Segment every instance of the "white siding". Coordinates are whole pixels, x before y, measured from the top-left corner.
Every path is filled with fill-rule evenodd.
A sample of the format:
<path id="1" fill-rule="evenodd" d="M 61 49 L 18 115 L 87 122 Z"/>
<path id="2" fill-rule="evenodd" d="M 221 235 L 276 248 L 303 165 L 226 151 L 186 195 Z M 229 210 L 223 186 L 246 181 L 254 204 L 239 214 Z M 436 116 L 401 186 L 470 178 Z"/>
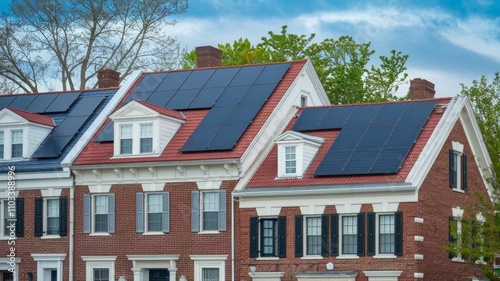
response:
<path id="1" fill-rule="evenodd" d="M 28 131 L 23 133 L 26 135 L 22 137 L 27 138 L 27 141 L 28 145 L 27 149 L 28 155 L 25 156 L 28 157 L 32 155 L 32 154 L 41 143 L 47 136 L 50 133 L 51 129 L 30 125 L 28 125 L 27 130 Z"/>
<path id="2" fill-rule="evenodd" d="M 168 119 L 163 119 L 163 118 L 159 120 L 159 126 L 158 130 L 159 132 L 159 149 L 158 153 L 161 153 L 163 150 L 168 144 L 173 137 L 177 132 L 181 124 L 181 123 Z"/>

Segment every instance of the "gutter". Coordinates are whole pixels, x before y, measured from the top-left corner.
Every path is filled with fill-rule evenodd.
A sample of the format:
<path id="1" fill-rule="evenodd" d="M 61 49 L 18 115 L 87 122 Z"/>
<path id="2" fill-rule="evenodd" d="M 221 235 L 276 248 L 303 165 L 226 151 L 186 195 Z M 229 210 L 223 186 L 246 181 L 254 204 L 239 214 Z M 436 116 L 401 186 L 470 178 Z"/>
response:
<path id="1" fill-rule="evenodd" d="M 74 182 L 70 189 L 70 203 L 69 201 L 70 208 L 70 212 L 69 235 L 69 281 L 73 281 L 74 279 L 74 226 L 74 199 L 75 189 L 75 185 Z"/>
<path id="2" fill-rule="evenodd" d="M 153 162 L 148 162 L 140 163 L 136 162 L 130 163 L 114 163 L 91 165 L 72 165 L 70 168 L 73 170 L 81 170 L 104 169 L 129 168 L 136 167 L 147 167 L 145 168 L 154 167 L 173 167 L 177 166 L 202 165 L 212 165 L 235 164 L 240 165 L 241 163 L 239 158 L 232 158 L 228 159 L 204 160 L 183 161 Z"/>

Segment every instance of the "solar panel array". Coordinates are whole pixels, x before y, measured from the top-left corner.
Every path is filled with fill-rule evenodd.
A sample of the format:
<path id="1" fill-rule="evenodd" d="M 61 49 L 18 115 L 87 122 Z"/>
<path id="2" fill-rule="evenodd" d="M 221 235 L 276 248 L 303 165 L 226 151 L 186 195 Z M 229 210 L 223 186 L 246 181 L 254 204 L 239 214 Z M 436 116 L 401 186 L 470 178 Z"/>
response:
<path id="1" fill-rule="evenodd" d="M 296 122 L 292 130 L 301 131 L 328 130 L 340 129 L 340 132 L 315 172 L 315 176 L 361 175 L 366 174 L 390 174 L 397 173 L 432 111 L 436 103 L 435 101 L 420 101 L 418 102 L 406 102 L 366 105 L 306 108 Z"/>
<path id="2" fill-rule="evenodd" d="M 230 68 L 208 69 L 147 74 L 136 87 L 126 101 L 134 100 L 141 100 L 171 109 L 176 110 L 211 109 L 182 148 L 183 152 L 228 150 L 232 149 L 290 67 L 289 63 L 256 66 L 246 66 Z M 113 141 L 113 125 L 111 121 L 96 139 L 96 141 Z"/>
<path id="3" fill-rule="evenodd" d="M 73 92 L 69 93 L 45 94 L 30 94 L 11 96 L 0 96 L 0 109 L 7 107 L 25 111 L 35 113 L 41 114 L 46 113 L 55 113 L 66 112 L 79 96 L 80 96 L 81 92 Z"/>

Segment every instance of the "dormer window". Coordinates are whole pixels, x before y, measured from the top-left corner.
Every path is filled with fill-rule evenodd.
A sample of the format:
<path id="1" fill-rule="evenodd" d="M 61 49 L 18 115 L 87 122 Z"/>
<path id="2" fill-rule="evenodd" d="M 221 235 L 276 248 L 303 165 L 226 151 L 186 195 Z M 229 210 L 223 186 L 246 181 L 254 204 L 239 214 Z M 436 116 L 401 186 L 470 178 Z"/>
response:
<path id="1" fill-rule="evenodd" d="M 137 101 L 133 100 L 116 111 L 110 117 L 114 122 L 114 157 L 145 156 L 159 156 L 180 127 L 184 122 L 184 116 L 179 112 L 141 101 Z"/>
<path id="2" fill-rule="evenodd" d="M 293 131 L 289 131 L 284 133 L 277 138 L 275 140 L 278 146 L 278 178 L 295 177 L 302 177 L 319 149 L 324 140 L 323 138 Z"/>
<path id="3" fill-rule="evenodd" d="M 23 156 L 23 131 L 21 130 L 14 130 L 11 132 L 12 140 L 12 158 L 22 158 Z"/>
<path id="4" fill-rule="evenodd" d="M 0 159 L 4 159 L 4 131 L 0 131 Z"/>

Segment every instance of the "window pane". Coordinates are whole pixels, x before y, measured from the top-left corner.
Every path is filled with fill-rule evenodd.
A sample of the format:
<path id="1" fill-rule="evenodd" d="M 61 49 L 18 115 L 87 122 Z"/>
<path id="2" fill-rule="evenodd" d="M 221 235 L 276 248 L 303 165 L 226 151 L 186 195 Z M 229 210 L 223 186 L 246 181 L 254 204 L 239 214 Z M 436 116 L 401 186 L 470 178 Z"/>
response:
<path id="1" fill-rule="evenodd" d="M 59 200 L 57 199 L 48 199 L 47 202 L 47 228 L 46 230 L 48 235 L 54 235 L 59 234 Z"/>
<path id="2" fill-rule="evenodd" d="M 12 131 L 12 158 L 21 158 L 23 155 L 23 131 L 21 130 L 14 130 L 16 131 Z"/>
<path id="3" fill-rule="evenodd" d="M 153 139 L 151 138 L 141 138 L 140 141 L 140 153 L 149 153 L 153 151 L 152 146 Z"/>
<path id="4" fill-rule="evenodd" d="M 277 232 L 277 219 L 261 219 L 261 256 L 277 256 L 278 237 Z"/>
<path id="5" fill-rule="evenodd" d="M 0 159 L 3 159 L 4 157 L 4 131 L 0 131 Z"/>
<path id="6" fill-rule="evenodd" d="M 121 139 L 120 142 L 120 154 L 131 154 L 132 152 L 132 139 Z"/>
<path id="7" fill-rule="evenodd" d="M 121 125 L 120 128 L 120 138 L 123 139 L 129 139 L 133 138 L 133 129 L 132 125 Z"/>
<path id="8" fill-rule="evenodd" d="M 357 254 L 357 216 L 347 216 L 342 218 L 342 254 Z"/>
<path id="9" fill-rule="evenodd" d="M 394 253 L 395 234 L 394 219 L 394 215 L 379 215 L 379 252 L 383 254 L 390 254 Z"/>
<path id="10" fill-rule="evenodd" d="M 94 228 L 95 232 L 108 232 L 108 215 L 106 214 L 96 214 L 95 217 L 95 226 Z"/>
<path id="11" fill-rule="evenodd" d="M 202 281 L 219 281 L 219 268 L 202 268 Z"/>
<path id="12" fill-rule="evenodd" d="M 8 224 L 9 215 L 8 204 L 8 200 L 0 202 L 3 204 L 3 213 L 2 213 L 4 220 L 4 236 L 8 236 L 10 235 L 10 231 L 7 227 L 11 224 L 9 222 Z"/>
<path id="13" fill-rule="evenodd" d="M 311 218 L 306 218 L 307 240 L 307 255 L 320 255 L 321 253 L 321 218 L 319 217 L 309 217 Z"/>
<path id="14" fill-rule="evenodd" d="M 285 147 L 285 173 L 288 174 L 292 174 L 296 173 L 296 147 Z"/>
<path id="15" fill-rule="evenodd" d="M 151 138 L 153 134 L 152 125 L 153 124 L 141 124 L 141 138 Z"/>
<path id="16" fill-rule="evenodd" d="M 202 192 L 203 200 L 203 230 L 218 230 L 218 224 L 219 196 L 219 192 Z"/>
<path id="17" fill-rule="evenodd" d="M 95 232 L 108 232 L 108 196 L 106 195 L 101 195 L 97 196 L 94 196 L 95 204 L 94 212 L 95 212 L 94 216 L 95 220 L 94 229 Z"/>
<path id="18" fill-rule="evenodd" d="M 147 208 L 147 218 L 148 226 L 147 230 L 150 231 L 161 231 L 162 229 L 162 209 L 163 211 L 162 204 L 162 194 L 148 194 L 147 199 L 148 197 Z"/>
<path id="19" fill-rule="evenodd" d="M 24 142 L 23 141 L 23 131 L 21 130 L 14 130 L 16 131 L 12 131 L 12 143 L 16 143 L 16 144 Z"/>
<path id="20" fill-rule="evenodd" d="M 109 196 L 105 195 L 94 196 L 95 202 L 95 213 L 98 214 L 107 214 L 108 212 L 108 197 Z"/>
<path id="21" fill-rule="evenodd" d="M 94 268 L 94 281 L 109 281 L 109 269 L 105 268 Z"/>

